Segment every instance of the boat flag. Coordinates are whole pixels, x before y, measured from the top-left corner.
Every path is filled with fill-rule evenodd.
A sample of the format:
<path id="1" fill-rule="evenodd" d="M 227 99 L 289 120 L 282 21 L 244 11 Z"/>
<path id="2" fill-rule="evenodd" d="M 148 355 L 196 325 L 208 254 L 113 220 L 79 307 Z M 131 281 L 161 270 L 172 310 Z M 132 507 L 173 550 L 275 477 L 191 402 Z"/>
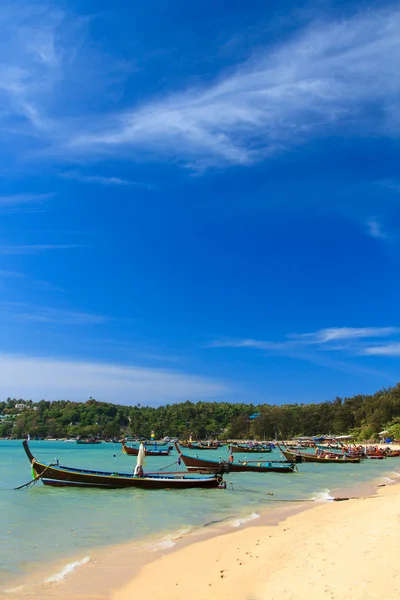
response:
<path id="1" fill-rule="evenodd" d="M 154 440 L 155 435 L 154 431 L 151 431 L 151 439 Z"/>

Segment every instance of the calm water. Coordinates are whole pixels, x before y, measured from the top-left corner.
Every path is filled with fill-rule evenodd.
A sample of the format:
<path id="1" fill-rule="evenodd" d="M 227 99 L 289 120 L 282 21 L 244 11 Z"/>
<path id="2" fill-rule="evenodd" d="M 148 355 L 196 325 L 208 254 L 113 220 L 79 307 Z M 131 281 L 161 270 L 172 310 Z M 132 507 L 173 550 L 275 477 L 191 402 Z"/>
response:
<path id="1" fill-rule="evenodd" d="M 94 547 L 151 536 L 163 536 L 172 531 L 203 525 L 222 519 L 244 517 L 256 511 L 275 506 L 265 494 L 272 491 L 275 499 L 294 499 L 307 498 L 360 484 L 387 477 L 394 478 L 400 473 L 400 459 L 387 459 L 383 461 L 365 461 L 358 465 L 330 465 L 300 464 L 298 474 L 266 474 L 248 473 L 227 475 L 226 479 L 233 482 L 234 490 L 184 490 L 179 492 L 167 490 L 151 491 L 130 489 L 122 490 L 107 490 L 68 488 L 51 488 L 39 482 L 33 488 L 14 491 L 13 488 L 32 479 L 30 465 L 20 442 L 0 441 L 0 584 L 4 584 L 20 575 L 26 575 L 39 562 L 75 557 Z M 63 465 L 88 468 L 132 472 L 136 458 L 121 454 L 120 446 L 108 443 L 92 446 L 81 446 L 71 442 L 30 442 L 34 456 L 50 463 L 57 457 Z M 146 459 L 146 468 L 152 471 L 165 466 L 178 459 L 175 449 L 169 457 L 150 457 Z M 215 451 L 199 452 L 201 457 L 227 458 L 226 447 Z M 276 450 L 268 457 L 281 458 L 280 453 Z M 170 470 L 176 470 L 177 466 L 173 465 Z"/>

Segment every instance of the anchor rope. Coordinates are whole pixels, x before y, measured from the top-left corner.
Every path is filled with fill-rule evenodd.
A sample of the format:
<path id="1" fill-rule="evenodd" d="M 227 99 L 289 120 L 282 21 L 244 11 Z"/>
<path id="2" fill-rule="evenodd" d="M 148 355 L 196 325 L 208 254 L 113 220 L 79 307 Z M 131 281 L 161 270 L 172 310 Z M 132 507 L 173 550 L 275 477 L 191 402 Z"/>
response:
<path id="1" fill-rule="evenodd" d="M 233 481 L 226 481 L 226 483 L 231 485 L 231 488 L 226 488 L 232 491 L 244 491 L 261 495 L 266 496 L 272 496 L 275 494 L 271 492 L 261 492 L 257 490 L 245 488 L 241 486 L 237 486 L 233 487 Z M 267 498 L 263 501 L 268 502 L 291 502 L 295 503 L 304 502 L 315 502 L 318 500 L 314 498 L 304 499 L 290 499 L 286 498 L 282 499 L 274 498 Z M 337 502 L 358 499 L 361 497 L 336 497 L 328 500 Z M 366 497 L 372 497 L 371 495 Z"/>
<path id="2" fill-rule="evenodd" d="M 41 479 L 45 473 L 50 467 L 57 466 L 55 462 L 54 464 L 49 464 L 43 471 L 43 472 L 30 481 L 22 485 L 15 488 L 13 489 L 15 490 L 19 490 L 29 486 L 34 485 L 37 481 Z M 33 461 L 32 463 L 32 468 L 33 466 Z"/>

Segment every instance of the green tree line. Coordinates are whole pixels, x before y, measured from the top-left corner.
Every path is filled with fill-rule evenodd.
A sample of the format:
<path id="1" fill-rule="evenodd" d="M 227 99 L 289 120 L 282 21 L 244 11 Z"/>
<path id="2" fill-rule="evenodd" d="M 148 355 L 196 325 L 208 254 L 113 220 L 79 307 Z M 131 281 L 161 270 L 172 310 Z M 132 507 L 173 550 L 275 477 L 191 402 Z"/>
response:
<path id="1" fill-rule="evenodd" d="M 285 439 L 302 435 L 330 434 L 335 435 L 354 433 L 358 439 L 375 439 L 380 431 L 387 429 L 396 439 L 400 439 L 400 383 L 393 387 L 380 390 L 371 395 L 357 395 L 319 403 L 278 405 L 218 402 L 186 402 L 154 407 L 136 405 L 128 406 L 101 402 L 91 399 L 83 403 L 66 400 L 34 402 L 9 398 L 0 404 L 0 437 L 22 438 L 28 434 L 32 437 L 50 437 L 85 436 L 120 437 L 124 435 L 141 435 L 149 439 L 152 430 L 158 439 L 167 435 L 175 437 L 186 438 L 190 435 L 198 439 L 214 437 L 224 438 Z M 255 418 L 249 418 L 256 413 L 260 414 Z"/>

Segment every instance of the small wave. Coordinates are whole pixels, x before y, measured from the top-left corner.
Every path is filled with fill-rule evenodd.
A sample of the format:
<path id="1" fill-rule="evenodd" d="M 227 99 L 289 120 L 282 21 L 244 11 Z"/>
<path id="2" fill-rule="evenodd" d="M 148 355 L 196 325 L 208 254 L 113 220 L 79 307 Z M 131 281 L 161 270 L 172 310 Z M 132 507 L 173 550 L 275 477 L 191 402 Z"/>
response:
<path id="1" fill-rule="evenodd" d="M 60 572 L 46 579 L 45 579 L 44 583 L 48 583 L 59 582 L 63 580 L 66 576 L 72 574 L 78 567 L 82 566 L 90 561 L 90 557 L 86 555 L 86 557 L 79 561 L 75 561 L 67 564 Z"/>
<path id="2" fill-rule="evenodd" d="M 161 540 L 150 545 L 150 548 L 155 551 L 160 550 L 172 548 L 176 545 L 176 541 L 180 539 L 183 536 L 191 531 L 190 527 L 185 529 L 179 530 L 164 537 Z"/>
<path id="3" fill-rule="evenodd" d="M 333 498 L 335 497 L 331 496 L 329 488 L 324 490 L 316 493 L 311 499 L 315 501 L 327 501 L 335 499 Z"/>
<path id="4" fill-rule="evenodd" d="M 3 593 L 8 593 L 13 594 L 11 593 L 16 593 L 22 590 L 25 586 L 18 586 L 18 587 L 2 590 L 5 592 Z"/>
<path id="5" fill-rule="evenodd" d="M 223 523 L 229 521 L 229 520 L 235 518 L 232 516 L 228 516 L 230 517 L 225 517 L 222 519 L 214 520 L 207 522 L 203 525 L 204 528 L 207 527 L 214 525 Z"/>
<path id="6" fill-rule="evenodd" d="M 236 519 L 235 520 L 231 522 L 231 526 L 234 527 L 239 527 L 244 524 L 260 517 L 259 513 L 254 512 L 249 515 L 249 516 Z"/>
<path id="7" fill-rule="evenodd" d="M 389 478 L 391 477 L 384 477 L 383 479 L 388 482 L 390 483 L 394 483 L 395 481 L 396 480 Z"/>

